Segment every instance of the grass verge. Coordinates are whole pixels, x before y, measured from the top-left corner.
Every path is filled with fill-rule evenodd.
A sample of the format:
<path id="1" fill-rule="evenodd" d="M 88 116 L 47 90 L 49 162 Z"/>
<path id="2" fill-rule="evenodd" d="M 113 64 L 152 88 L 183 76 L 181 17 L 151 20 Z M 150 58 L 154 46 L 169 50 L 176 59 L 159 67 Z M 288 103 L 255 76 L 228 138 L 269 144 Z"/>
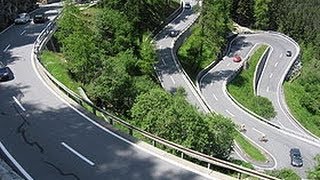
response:
<path id="1" fill-rule="evenodd" d="M 265 162 L 267 161 L 267 157 L 258 149 L 247 140 L 244 136 L 239 133 L 238 132 L 235 138 L 236 143 L 237 142 L 241 149 L 242 150 L 247 154 L 249 158 L 255 161 L 261 162 Z"/>
<path id="2" fill-rule="evenodd" d="M 227 89 L 232 96 L 241 104 L 258 115 L 259 115 L 267 119 L 269 119 L 275 117 L 276 113 L 273 106 L 271 101 L 264 97 L 259 96 L 255 96 L 255 95 L 253 87 L 253 81 L 255 70 L 256 67 L 259 61 L 259 60 L 267 48 L 267 45 L 261 45 L 250 58 L 248 62 L 248 69 L 243 70 L 227 85 Z"/>
<path id="3" fill-rule="evenodd" d="M 294 80 L 293 82 L 286 82 L 284 85 L 284 90 L 286 102 L 292 114 L 304 127 L 317 136 L 320 137 L 320 115 L 313 115 L 305 108 L 301 105 L 300 101 L 305 93 L 304 87 Z"/>
<path id="4" fill-rule="evenodd" d="M 76 82 L 71 79 L 67 71 L 66 64 L 63 58 L 63 55 L 59 53 L 55 53 L 51 51 L 44 51 L 41 53 L 40 60 L 41 62 L 44 66 L 49 72 L 51 74 L 59 81 L 70 89 L 74 92 L 78 93 L 78 87 L 82 85 L 81 84 Z"/>

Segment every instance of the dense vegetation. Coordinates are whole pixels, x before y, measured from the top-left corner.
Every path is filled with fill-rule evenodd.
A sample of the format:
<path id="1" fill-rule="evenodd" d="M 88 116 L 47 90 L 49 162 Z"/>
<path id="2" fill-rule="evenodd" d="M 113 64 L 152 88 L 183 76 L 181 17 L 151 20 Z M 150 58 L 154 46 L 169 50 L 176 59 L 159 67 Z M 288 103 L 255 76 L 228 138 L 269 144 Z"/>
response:
<path id="1" fill-rule="evenodd" d="M 255 28 L 264 29 L 268 29 L 280 31 L 288 35 L 298 41 L 302 49 L 302 55 L 301 59 L 303 67 L 300 76 L 292 82 L 285 83 L 285 92 L 288 105 L 295 116 L 303 125 L 315 134 L 320 136 L 320 73 L 319 69 L 320 65 L 320 17 L 320 1 L 316 0 L 303 1 L 299 0 L 233 0 L 232 13 L 233 19 L 240 24 Z"/>
<path id="2" fill-rule="evenodd" d="M 315 159 L 317 163 L 317 164 L 314 169 L 313 169 L 308 172 L 308 179 L 317 180 L 315 179 L 320 179 L 320 155 L 317 155 L 315 158 Z"/>
<path id="3" fill-rule="evenodd" d="M 225 0 L 207 0 L 203 2 L 200 16 L 197 22 L 193 27 L 191 36 L 187 40 L 180 48 L 178 52 L 178 56 L 184 68 L 191 78 L 194 79 L 200 70 L 209 65 L 214 59 L 220 55 L 222 49 L 225 47 L 227 34 L 231 31 L 231 19 L 229 15 L 231 5 L 229 0 Z"/>
<path id="4" fill-rule="evenodd" d="M 28 12 L 36 8 L 36 1 L 38 0 L 1 0 L 0 3 L 0 31 L 4 29 L 6 27 L 13 22 L 14 18 L 16 17 L 18 13 L 24 12 Z"/>
<path id="5" fill-rule="evenodd" d="M 71 79 L 76 83 L 66 83 L 72 86 L 79 84 L 83 87 L 93 102 L 102 107 L 129 121 L 142 129 L 174 142 L 181 144 L 189 148 L 220 158 L 228 159 L 231 152 L 235 131 L 234 125 L 230 120 L 220 116 L 202 114 L 193 106 L 186 101 L 184 90 L 180 89 L 174 94 L 166 93 L 157 83 L 153 68 L 157 58 L 151 42 L 151 31 L 157 27 L 179 4 L 171 1 L 150 1 L 142 0 L 137 2 L 129 1 L 105 0 L 100 3 L 97 8 L 92 8 L 82 11 L 72 5 L 66 5 L 64 12 L 58 23 L 58 30 L 55 35 L 60 45 L 61 53 L 56 55 L 46 51 L 41 57 L 47 59 L 44 64 L 55 71 L 60 67 L 67 70 L 59 70 L 63 76 L 62 81 Z M 50 66 L 54 63 L 58 66 Z"/>
<path id="6" fill-rule="evenodd" d="M 234 78 L 227 86 L 227 88 L 230 93 L 238 102 L 258 115 L 267 119 L 269 119 L 275 117 L 276 113 L 273 106 L 271 101 L 264 97 L 258 96 L 255 95 L 253 87 L 253 80 L 255 72 L 256 67 L 259 61 L 259 60 L 267 48 L 267 45 L 263 45 L 258 48 L 248 61 L 248 68 L 241 71 L 239 75 Z"/>
<path id="7" fill-rule="evenodd" d="M 274 170 L 267 173 L 269 174 L 280 179 L 285 180 L 298 180 L 302 179 L 293 171 L 295 170 L 285 168 L 284 169 L 276 170 Z"/>

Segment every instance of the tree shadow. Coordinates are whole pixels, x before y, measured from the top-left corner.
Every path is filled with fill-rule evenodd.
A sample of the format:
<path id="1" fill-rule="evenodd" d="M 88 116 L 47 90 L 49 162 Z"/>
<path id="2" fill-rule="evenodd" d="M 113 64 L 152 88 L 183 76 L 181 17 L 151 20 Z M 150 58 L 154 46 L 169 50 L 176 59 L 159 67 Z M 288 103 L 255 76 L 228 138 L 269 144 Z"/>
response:
<path id="1" fill-rule="evenodd" d="M 114 129 L 109 125 L 94 117 L 86 112 L 79 110 L 84 114 L 88 115 L 94 122 L 104 126 L 107 130 L 102 129 L 87 120 L 81 115 L 62 102 L 57 98 L 52 98 L 53 94 L 45 87 L 37 88 L 29 86 L 9 84 L 0 84 L 0 95 L 1 99 L 0 104 L 0 137 L 1 141 L 6 147 L 11 154 L 26 170 L 34 179 L 131 179 L 135 180 L 148 179 L 205 179 L 196 174 L 159 159 L 123 141 L 119 138 L 125 138 L 133 144 L 140 142 Z M 21 94 L 22 90 L 35 93 L 36 95 L 39 90 L 46 95 L 42 97 L 35 97 L 39 101 L 34 101 L 34 99 Z M 86 158 L 94 163 L 94 165 L 89 164 L 64 146 L 63 143 L 74 149 Z M 16 97 L 25 110 L 18 105 L 12 97 Z"/>
<path id="2" fill-rule="evenodd" d="M 204 88 L 209 85 L 212 84 L 213 84 L 219 81 L 226 81 L 229 77 L 230 76 L 236 72 L 232 70 L 220 70 L 218 71 L 210 72 L 206 74 L 204 78 L 202 80 L 200 84 L 200 89 Z"/>

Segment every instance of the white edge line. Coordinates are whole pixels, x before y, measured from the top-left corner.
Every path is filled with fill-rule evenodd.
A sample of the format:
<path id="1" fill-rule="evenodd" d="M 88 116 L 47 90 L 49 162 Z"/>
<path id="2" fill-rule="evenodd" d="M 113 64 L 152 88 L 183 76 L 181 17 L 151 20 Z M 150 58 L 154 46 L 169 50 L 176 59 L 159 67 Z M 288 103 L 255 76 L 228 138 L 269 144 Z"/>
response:
<path id="1" fill-rule="evenodd" d="M 14 95 L 13 98 L 14 100 L 23 111 L 27 111 L 26 110 Z"/>
<path id="2" fill-rule="evenodd" d="M 144 148 L 134 143 L 133 143 L 126 139 L 120 136 L 105 128 L 101 125 L 96 122 L 85 115 L 77 109 L 74 107 L 64 99 L 57 94 L 54 90 L 50 88 L 48 84 L 43 80 L 36 68 L 34 57 L 34 53 L 32 51 L 31 55 L 32 61 L 32 65 L 35 72 L 38 77 L 47 88 L 52 93 L 59 99 L 68 106 L 76 112 L 81 116 L 93 124 L 107 133 L 108 133 L 119 139 L 132 146 L 151 155 L 169 163 L 173 165 L 184 169 L 202 176 L 211 179 L 216 179 L 208 174 L 201 172 L 190 167 L 184 165 L 173 160 L 163 157 L 163 156 L 153 152 L 150 150 Z"/>
<path id="3" fill-rule="evenodd" d="M 10 160 L 18 169 L 25 177 L 25 178 L 29 180 L 33 180 L 33 179 L 23 168 L 13 157 L 8 151 L 2 143 L 0 141 L 0 147 L 4 153 Z"/>
<path id="4" fill-rule="evenodd" d="M 86 162 L 92 166 L 96 165 L 94 164 L 96 163 L 94 163 L 88 159 L 84 156 L 82 155 L 74 149 L 72 148 L 64 142 L 61 142 L 61 146 L 62 145 L 66 148 L 73 153 Z"/>

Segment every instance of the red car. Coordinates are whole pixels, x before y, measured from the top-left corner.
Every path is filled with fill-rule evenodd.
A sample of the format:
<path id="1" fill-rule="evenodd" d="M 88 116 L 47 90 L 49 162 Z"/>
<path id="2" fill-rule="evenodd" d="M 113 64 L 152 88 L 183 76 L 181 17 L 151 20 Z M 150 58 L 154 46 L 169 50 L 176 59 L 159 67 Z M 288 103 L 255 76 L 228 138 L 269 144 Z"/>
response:
<path id="1" fill-rule="evenodd" d="M 241 57 L 239 55 L 235 55 L 233 58 L 233 61 L 236 62 L 240 62 L 241 61 Z"/>

